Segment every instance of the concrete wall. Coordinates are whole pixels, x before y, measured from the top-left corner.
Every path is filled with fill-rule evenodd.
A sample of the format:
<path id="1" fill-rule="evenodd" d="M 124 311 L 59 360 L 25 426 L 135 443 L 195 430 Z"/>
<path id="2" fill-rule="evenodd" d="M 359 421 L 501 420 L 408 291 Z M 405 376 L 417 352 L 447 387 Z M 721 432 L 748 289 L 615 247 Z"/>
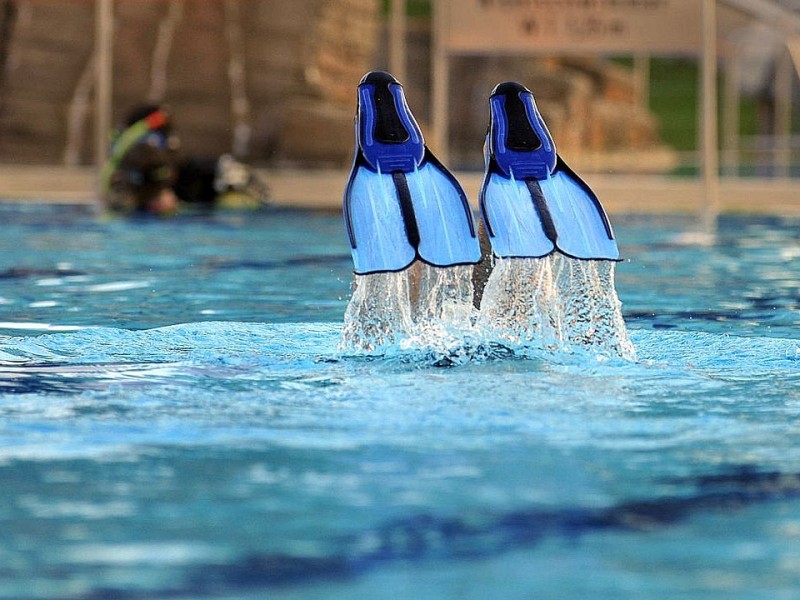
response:
<path id="1" fill-rule="evenodd" d="M 171 111 L 186 154 L 214 156 L 231 151 L 256 165 L 341 167 L 350 163 L 356 84 L 365 71 L 386 66 L 386 35 L 378 0 L 129 0 L 115 2 L 114 87 L 114 120 L 119 123 L 128 108 L 145 100 L 163 102 Z M 11 29 L 9 49 L 0 91 L 0 163 L 85 165 L 93 161 L 93 67 L 94 5 L 84 0 L 0 0 L 0 6 L 15 6 L 14 19 L 1 10 L 0 31 Z M 634 102 L 632 72 L 602 60 L 464 57 L 452 60 L 450 165 L 455 168 L 476 168 L 482 164 L 481 150 L 488 116 L 487 97 L 495 83 L 513 78 L 530 86 L 561 151 L 571 159 L 634 151 L 640 159 L 649 155 L 661 157 L 656 120 Z M 430 112 L 430 21 L 409 18 L 406 97 L 427 132 Z"/>
<path id="2" fill-rule="evenodd" d="M 77 83 L 92 53 L 93 21 L 93 7 L 87 3 L 43 1 L 39 2 L 18 2 L 6 63 L 0 118 L 0 161 L 15 163 L 60 163 L 66 138 L 67 118 L 66 111 Z"/>
<path id="3" fill-rule="evenodd" d="M 114 86 L 114 120 L 119 123 L 128 108 L 147 99 L 165 103 L 173 115 L 186 153 L 213 156 L 233 149 L 236 132 L 249 129 L 249 143 L 237 149 L 240 156 L 257 163 L 290 164 L 345 164 L 350 158 L 352 139 L 353 90 L 360 76 L 373 65 L 377 38 L 378 0 L 139 0 L 115 3 Z M 0 108 L 0 163 L 88 164 L 93 156 L 91 127 L 93 112 L 92 65 L 94 25 L 94 3 L 65 0 L 16 0 Z"/>

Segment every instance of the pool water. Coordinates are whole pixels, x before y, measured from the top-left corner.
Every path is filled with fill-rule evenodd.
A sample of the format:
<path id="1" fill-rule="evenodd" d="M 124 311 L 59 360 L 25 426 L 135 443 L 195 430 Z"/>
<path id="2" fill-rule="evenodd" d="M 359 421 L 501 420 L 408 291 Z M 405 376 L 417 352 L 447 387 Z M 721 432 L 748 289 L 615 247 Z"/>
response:
<path id="1" fill-rule="evenodd" d="M 4 234 L 0 240 L 0 598 L 40 599 L 251 598 L 305 599 L 400 598 L 516 599 L 629 598 L 755 599 L 796 598 L 800 577 L 800 222 L 791 219 L 723 218 L 716 245 L 682 244 L 688 219 L 616 218 L 615 227 L 624 260 L 616 269 L 617 288 L 637 356 L 636 362 L 565 351 L 525 356 L 489 350 L 449 368 L 429 353 L 398 352 L 387 358 L 344 356 L 339 349 L 343 315 L 350 295 L 351 265 L 340 216 L 281 212 L 148 222 L 110 221 L 81 208 L 0 205 Z"/>

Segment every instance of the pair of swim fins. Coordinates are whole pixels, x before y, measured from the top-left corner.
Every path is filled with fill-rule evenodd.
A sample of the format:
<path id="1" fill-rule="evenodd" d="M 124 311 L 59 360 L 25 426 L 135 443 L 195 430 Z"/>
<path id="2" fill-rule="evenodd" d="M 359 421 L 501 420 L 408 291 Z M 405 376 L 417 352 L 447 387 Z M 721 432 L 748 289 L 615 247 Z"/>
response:
<path id="1" fill-rule="evenodd" d="M 366 74 L 358 86 L 355 157 L 344 195 L 344 217 L 356 274 L 401 271 L 417 260 L 439 267 L 474 264 L 481 260 L 481 251 L 470 207 L 460 184 L 426 147 L 420 128 L 407 105 L 401 84 L 390 74 L 378 71 Z M 485 147 L 486 170 L 478 202 L 494 254 L 503 258 L 543 257 L 556 251 L 579 259 L 618 260 L 619 254 L 610 223 L 594 192 L 558 157 L 554 143 L 537 108 L 531 91 L 516 82 L 500 83 L 490 95 L 491 119 Z"/>

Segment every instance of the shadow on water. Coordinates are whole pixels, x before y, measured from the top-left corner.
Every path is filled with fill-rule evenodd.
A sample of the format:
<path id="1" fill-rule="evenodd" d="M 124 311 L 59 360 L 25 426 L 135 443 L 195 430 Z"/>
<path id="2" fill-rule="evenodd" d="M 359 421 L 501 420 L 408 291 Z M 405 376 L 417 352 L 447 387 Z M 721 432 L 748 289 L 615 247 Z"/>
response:
<path id="1" fill-rule="evenodd" d="M 289 269 L 299 267 L 315 267 L 338 266 L 350 262 L 350 255 L 303 255 L 283 259 L 265 260 L 252 260 L 248 259 L 232 260 L 217 258 L 208 259 L 200 264 L 198 268 L 223 271 L 242 269 L 259 270 Z M 11 267 L 0 272 L 0 280 L 12 280 L 32 278 L 55 277 L 86 276 L 90 274 L 88 271 L 68 268 L 43 268 Z M 183 270 L 185 266 L 181 264 L 173 266 L 171 270 Z M 162 264 L 158 270 L 163 271 L 170 270 Z M 113 273 L 118 275 L 121 269 L 115 266 Z M 95 270 L 91 274 L 97 275 L 102 272 Z"/>
<path id="2" fill-rule="evenodd" d="M 327 556 L 307 557 L 278 554 L 257 554 L 246 556 L 234 564 L 212 564 L 192 567 L 186 576 L 185 586 L 175 589 L 141 592 L 112 589 L 97 589 L 80 599 L 125 600 L 147 598 L 208 597 L 219 593 L 301 585 L 327 581 L 350 580 L 392 563 L 437 560 L 481 559 L 523 548 L 530 548 L 549 539 L 564 538 L 575 541 L 583 536 L 598 532 L 645 532 L 678 524 L 699 513 L 732 511 L 758 504 L 800 498 L 800 474 L 761 470 L 751 465 L 740 465 L 720 473 L 670 480 L 674 485 L 691 486 L 692 492 L 684 495 L 629 501 L 603 508 L 528 509 L 488 515 L 482 518 L 447 517 L 423 513 L 392 521 L 347 537 L 339 541 L 340 551 Z"/>
<path id="3" fill-rule="evenodd" d="M 732 310 L 663 310 L 655 311 L 629 310 L 624 311 L 625 320 L 629 325 L 639 327 L 648 326 L 654 329 L 672 329 L 684 327 L 688 324 L 741 323 L 739 324 L 756 323 L 769 324 L 778 311 L 793 313 L 800 309 L 800 303 L 794 298 L 779 299 L 772 298 L 763 300 L 755 299 L 749 302 L 749 306 Z"/>
<path id="4" fill-rule="evenodd" d="M 40 277 L 54 277 L 81 276 L 88 274 L 84 271 L 77 270 L 66 268 L 37 268 L 13 267 L 0 272 L 0 279 L 20 279 Z"/>
<path id="5" fill-rule="evenodd" d="M 265 270 L 300 267 L 322 267 L 333 265 L 349 264 L 351 259 L 349 255 L 307 255 L 273 260 L 228 260 L 215 258 L 206 261 L 202 266 L 209 269 L 229 270 L 240 269 Z"/>
<path id="6" fill-rule="evenodd" d="M 160 369 L 168 367 L 170 363 L 105 363 L 101 365 L 80 365 L 52 363 L 42 364 L 31 363 L 19 364 L 4 364 L 0 361 L 0 394 L 17 395 L 25 394 L 54 396 L 59 395 L 70 396 L 86 391 L 107 389 L 109 383 L 136 382 L 140 381 L 147 385 L 163 381 L 171 381 L 171 375 L 160 376 Z"/>

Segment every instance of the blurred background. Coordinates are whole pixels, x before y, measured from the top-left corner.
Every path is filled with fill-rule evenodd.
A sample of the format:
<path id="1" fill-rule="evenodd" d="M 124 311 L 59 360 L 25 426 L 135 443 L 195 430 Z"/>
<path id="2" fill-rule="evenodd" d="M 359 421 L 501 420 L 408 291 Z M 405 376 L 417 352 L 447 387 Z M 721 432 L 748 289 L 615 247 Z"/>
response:
<path id="1" fill-rule="evenodd" d="M 114 0 L 113 9 L 111 124 L 118 124 L 130 106 L 146 101 L 167 105 L 186 148 L 199 155 L 217 156 L 227 152 L 255 166 L 269 168 L 346 168 L 351 158 L 355 85 L 366 70 L 392 68 L 391 42 L 396 13 L 390 0 Z M 699 57 L 675 55 L 565 56 L 509 56 L 499 55 L 453 56 L 449 82 L 449 164 L 456 169 L 482 169 L 482 145 L 487 119 L 486 97 L 496 82 L 513 78 L 531 86 L 561 151 L 576 168 L 604 173 L 694 174 L 698 169 Z M 92 0 L 0 0 L 0 165 L 37 165 L 88 166 L 96 161 L 97 5 Z M 740 176 L 789 177 L 796 174 L 800 150 L 797 133 L 797 70 L 786 42 L 800 31 L 800 0 L 717 1 L 719 136 L 722 173 Z M 432 119 L 432 0 L 402 1 L 404 81 L 410 105 L 426 131 Z"/>

